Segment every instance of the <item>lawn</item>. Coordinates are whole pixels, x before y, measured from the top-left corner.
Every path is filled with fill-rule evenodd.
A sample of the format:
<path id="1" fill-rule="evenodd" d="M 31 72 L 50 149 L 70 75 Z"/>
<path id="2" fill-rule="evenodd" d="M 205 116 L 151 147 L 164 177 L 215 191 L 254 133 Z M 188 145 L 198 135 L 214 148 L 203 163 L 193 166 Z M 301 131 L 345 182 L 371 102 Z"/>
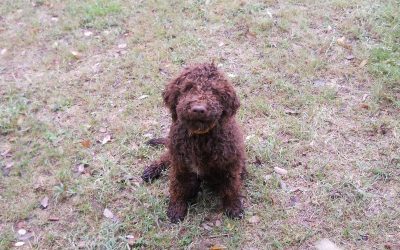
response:
<path id="1" fill-rule="evenodd" d="M 316 241 L 327 238 L 344 249 L 400 249 L 400 2 L 396 0 L 266 0 L 262 1 L 212 0 L 171 1 L 151 0 L 1 0 L 0 9 L 0 249 L 296 249 L 313 249 Z M 187 65 L 213 61 L 230 78 L 242 102 L 237 117 L 244 131 L 249 175 L 245 183 L 245 202 L 246 217 L 242 220 L 232 220 L 223 215 L 219 201 L 206 186 L 183 223 L 171 225 L 166 215 L 168 199 L 168 173 L 152 184 L 142 183 L 141 170 L 164 151 L 146 146 L 147 139 L 166 136 L 171 119 L 162 102 L 161 93 L 166 83 Z M 275 167 L 286 169 L 288 174 L 276 174 Z"/>

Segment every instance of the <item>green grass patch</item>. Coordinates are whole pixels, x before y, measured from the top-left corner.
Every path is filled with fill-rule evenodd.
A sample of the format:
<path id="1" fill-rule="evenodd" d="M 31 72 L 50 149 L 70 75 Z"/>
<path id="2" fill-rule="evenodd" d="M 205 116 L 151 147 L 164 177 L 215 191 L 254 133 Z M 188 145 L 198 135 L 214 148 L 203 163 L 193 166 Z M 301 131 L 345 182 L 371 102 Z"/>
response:
<path id="1" fill-rule="evenodd" d="M 378 101 L 383 102 L 389 102 L 398 108 L 400 108 L 400 24 L 400 5 L 399 1 L 393 0 L 385 4 L 385 6 L 379 11 L 377 31 L 380 36 L 380 43 L 377 47 L 372 49 L 370 53 L 371 63 L 369 70 L 375 77 L 376 84 L 373 87 L 373 92 Z"/>
<path id="2" fill-rule="evenodd" d="M 104 29 L 113 26 L 118 26 L 118 23 L 121 19 L 121 13 L 123 10 L 121 3 L 119 1 L 111 0 L 93 0 L 89 1 L 74 1 L 70 2 L 67 9 L 72 18 L 80 18 L 80 26 L 86 28 L 91 28 Z"/>

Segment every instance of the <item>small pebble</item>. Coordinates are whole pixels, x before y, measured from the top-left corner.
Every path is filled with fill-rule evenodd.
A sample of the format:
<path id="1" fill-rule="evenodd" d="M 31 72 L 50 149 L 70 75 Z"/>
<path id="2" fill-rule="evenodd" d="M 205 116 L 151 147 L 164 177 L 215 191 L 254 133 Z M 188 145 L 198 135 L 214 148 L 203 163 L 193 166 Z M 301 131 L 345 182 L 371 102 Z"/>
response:
<path id="1" fill-rule="evenodd" d="M 274 171 L 279 174 L 282 175 L 287 175 L 288 173 L 288 171 L 282 168 L 276 167 L 274 167 Z"/>
<path id="2" fill-rule="evenodd" d="M 26 243 L 24 242 L 20 241 L 22 242 L 16 242 L 14 245 L 14 246 L 19 247 L 24 245 Z"/>
<path id="3" fill-rule="evenodd" d="M 19 235 L 24 235 L 28 232 L 24 229 L 19 229 L 18 232 Z"/>

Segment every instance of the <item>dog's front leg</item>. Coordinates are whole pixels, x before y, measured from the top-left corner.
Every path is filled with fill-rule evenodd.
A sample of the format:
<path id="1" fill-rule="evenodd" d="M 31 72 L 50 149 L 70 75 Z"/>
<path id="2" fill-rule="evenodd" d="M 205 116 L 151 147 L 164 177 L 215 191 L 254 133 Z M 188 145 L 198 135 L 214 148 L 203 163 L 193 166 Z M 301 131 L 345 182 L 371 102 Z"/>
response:
<path id="1" fill-rule="evenodd" d="M 242 179 L 239 173 L 235 175 L 228 175 L 221 181 L 221 185 L 219 185 L 218 190 L 221 197 L 224 209 L 227 216 L 231 218 L 240 219 L 244 217 L 244 212 L 241 200 L 240 199 L 240 190 L 242 186 Z"/>
<path id="2" fill-rule="evenodd" d="M 160 158 L 156 161 L 147 166 L 143 172 L 141 178 L 146 182 L 150 182 L 157 178 L 161 175 L 162 171 L 166 170 L 170 165 L 170 156 L 169 151 L 166 151 L 166 152 L 162 154 Z"/>
<path id="3" fill-rule="evenodd" d="M 195 198 L 199 190 L 200 186 L 200 181 L 195 173 L 191 173 L 185 172 L 183 173 L 175 170 L 174 166 L 171 171 L 170 180 L 170 200 L 167 214 L 172 223 L 176 223 L 183 220 L 187 213 L 188 203 L 191 199 Z"/>

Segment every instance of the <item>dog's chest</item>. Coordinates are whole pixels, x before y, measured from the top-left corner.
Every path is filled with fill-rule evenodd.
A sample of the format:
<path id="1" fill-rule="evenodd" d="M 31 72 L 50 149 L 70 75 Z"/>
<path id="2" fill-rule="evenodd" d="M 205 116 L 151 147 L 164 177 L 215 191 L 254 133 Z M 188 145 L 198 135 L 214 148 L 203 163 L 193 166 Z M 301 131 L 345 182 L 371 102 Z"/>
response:
<path id="1" fill-rule="evenodd" d="M 216 146 L 215 143 L 205 143 L 208 141 L 197 141 L 189 148 L 188 148 L 186 160 L 186 165 L 192 173 L 194 173 L 200 176 L 204 176 L 205 172 L 210 171 L 218 154 L 215 150 Z"/>
<path id="2" fill-rule="evenodd" d="M 188 165 L 190 170 L 190 172 L 194 173 L 198 176 L 203 176 L 203 171 L 197 164 L 193 163 L 189 163 Z"/>

